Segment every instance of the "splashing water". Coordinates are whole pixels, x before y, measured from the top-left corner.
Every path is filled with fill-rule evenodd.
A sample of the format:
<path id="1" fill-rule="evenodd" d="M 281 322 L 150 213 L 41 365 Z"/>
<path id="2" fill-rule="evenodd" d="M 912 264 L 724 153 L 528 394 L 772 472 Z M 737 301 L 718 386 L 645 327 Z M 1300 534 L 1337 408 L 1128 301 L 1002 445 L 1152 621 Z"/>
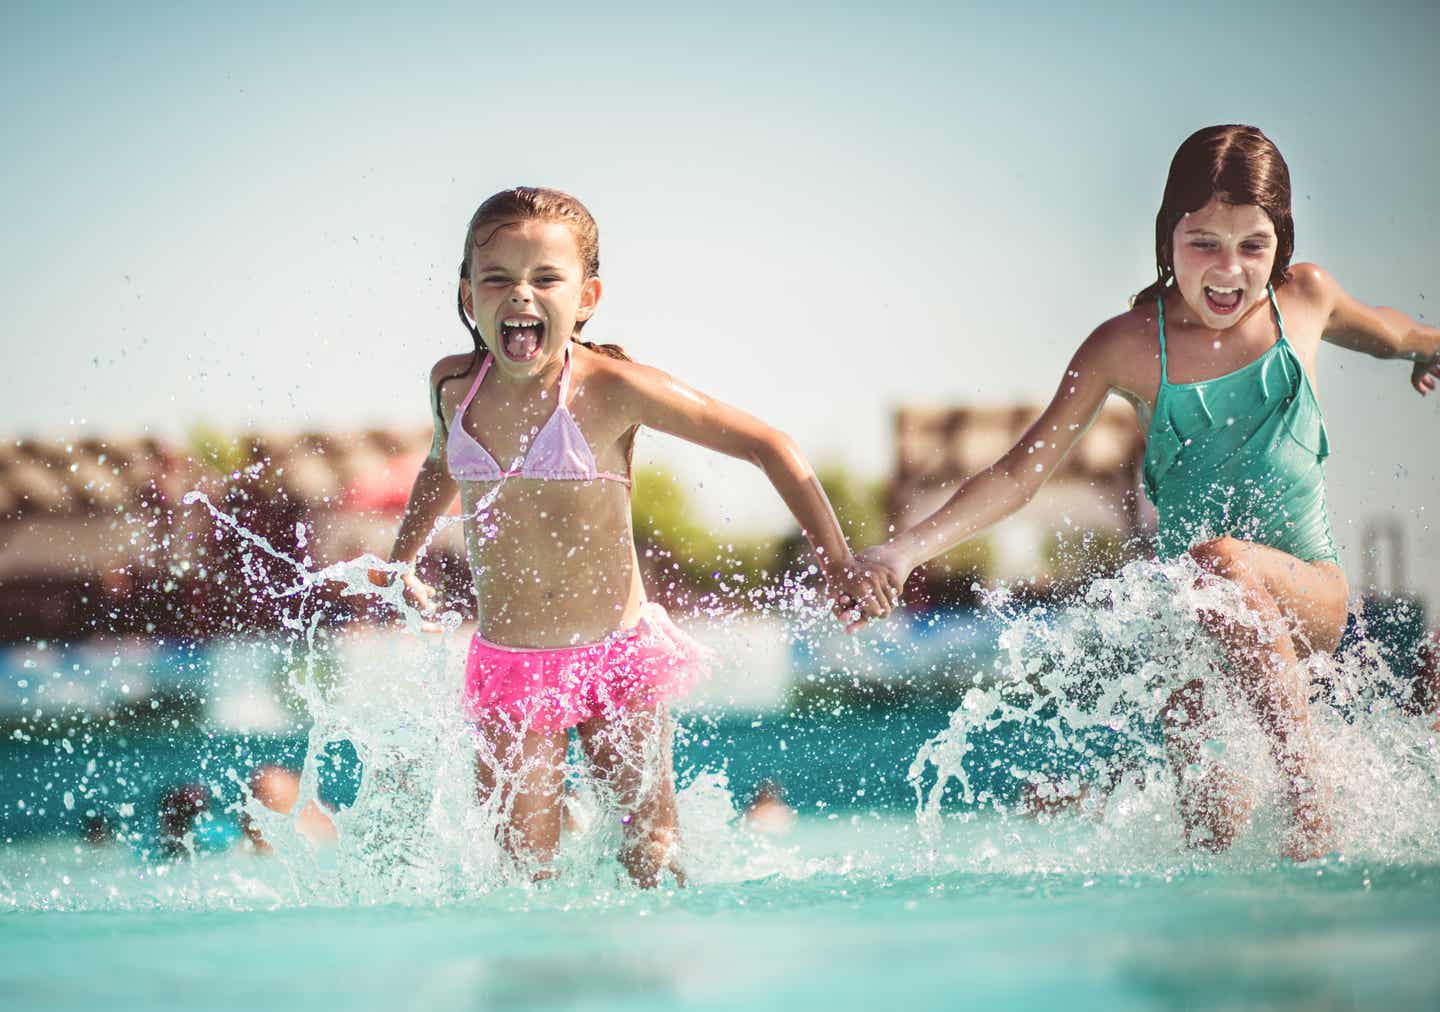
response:
<path id="1" fill-rule="evenodd" d="M 942 833 L 946 801 L 956 801 L 960 820 L 972 819 L 977 808 L 993 809 L 1003 826 L 1036 821 L 1053 825 L 1057 832 L 1037 851 L 1019 844 L 994 848 L 989 866 L 1140 872 L 1160 862 L 1219 862 L 1223 866 L 1252 866 L 1274 861 L 1284 832 L 1282 788 L 1265 736 L 1234 685 L 1223 654 L 1202 625 L 1201 615 L 1219 615 L 1258 631 L 1265 627 L 1230 582 L 1207 576 L 1187 557 L 1173 563 L 1132 562 L 1113 577 L 1096 580 L 1079 597 L 1058 607 L 1010 608 L 1004 592 L 991 595 L 990 606 L 1006 615 L 996 679 L 969 688 L 945 729 L 921 747 L 909 770 L 919 824 L 930 841 Z M 1362 636 L 1334 656 L 1317 652 L 1301 662 L 1311 690 L 1309 710 L 1319 778 L 1332 789 L 1338 848 L 1348 860 L 1429 861 L 1440 843 L 1440 751 L 1430 718 L 1419 719 L 1400 705 L 1410 690 L 1386 663 L 1376 643 Z M 1251 780 L 1259 801 L 1248 832 L 1225 855 L 1215 858 L 1183 850 L 1175 779 L 1167 762 L 1162 724 L 1175 691 L 1199 678 L 1214 714 L 1192 775 L 1218 768 Z M 1083 842 L 1075 840 L 1077 822 L 1087 824 Z"/>
<path id="2" fill-rule="evenodd" d="M 763 738 L 775 765 L 796 778 L 812 763 L 826 779 L 794 837 L 775 840 L 745 829 L 728 778 L 730 747 L 746 729 L 697 712 L 680 722 L 678 739 L 700 758 L 681 771 L 679 861 L 700 888 L 763 882 L 805 883 L 828 892 L 837 883 L 927 882 L 953 874 L 1167 876 L 1205 868 L 1274 868 L 1283 825 L 1270 751 L 1246 705 L 1224 693 L 1213 694 L 1218 732 L 1203 747 L 1203 761 L 1246 772 L 1261 797 L 1250 830 L 1221 856 L 1185 849 L 1159 721 L 1172 691 L 1194 678 L 1214 680 L 1225 662 L 1197 616 L 1214 611 L 1254 624 L 1229 584 L 1203 578 L 1187 561 L 1133 563 L 1062 606 L 1025 608 L 998 590 L 985 603 L 1000 651 L 990 665 L 971 637 L 954 637 L 947 653 L 883 624 L 854 639 L 839 636 L 814 590 L 798 585 L 745 588 L 740 610 L 723 595 L 700 603 L 717 641 L 740 639 L 737 613 L 762 613 L 784 623 L 828 669 L 793 710 L 747 722 L 751 742 Z M 457 658 L 449 639 L 461 616 L 422 617 L 407 601 L 399 581 L 377 588 L 367 573 L 405 569 L 369 555 L 321 568 L 283 552 L 195 491 L 184 498 L 275 568 L 257 583 L 279 612 L 297 662 L 285 668 L 286 685 L 305 711 L 298 802 L 288 815 L 267 809 L 241 774 L 249 741 L 238 743 L 217 777 L 237 799 L 229 813 L 252 825 L 276 852 L 265 862 L 240 851 L 204 855 L 203 825 L 181 842 L 197 861 L 135 863 L 126 851 L 57 850 L 36 863 L 0 868 L 0 901 L 17 910 L 461 904 L 502 895 L 555 905 L 626 903 L 634 894 L 615 861 L 621 829 L 614 800 L 575 749 L 565 766 L 567 827 L 554 881 L 538 888 L 498 844 L 510 794 L 498 788 L 477 801 L 476 763 L 518 780 L 531 771 L 505 762 L 461 715 Z M 1359 637 L 1342 655 L 1308 660 L 1310 681 L 1324 687 L 1310 706 L 1322 767 L 1334 790 L 1340 846 L 1349 861 L 1426 862 L 1440 838 L 1440 772 L 1433 731 L 1400 708 L 1397 680 L 1371 642 Z M 345 596 L 381 599 L 400 617 L 404 635 L 380 636 L 364 626 L 326 629 L 319 602 L 337 590 Z M 893 694 L 867 697 L 879 667 L 925 672 L 898 687 L 941 686 L 943 707 L 898 721 Z M 328 811 L 338 839 L 332 848 L 316 847 L 293 815 L 318 800 L 341 766 L 353 771 L 354 796 Z M 98 771 L 55 788 L 80 807 L 95 802 Z M 628 761 L 653 776 L 661 761 L 654 747 Z M 916 817 L 901 814 L 906 766 Z"/>
<path id="3" fill-rule="evenodd" d="M 1246 772 L 1262 798 L 1247 834 L 1219 856 L 1184 848 L 1160 723 L 1172 690 L 1195 677 L 1214 679 L 1224 661 L 1196 616 L 1220 612 L 1254 625 L 1230 587 L 1201 579 L 1190 564 L 1135 563 L 1059 607 L 1027 607 L 996 591 L 982 616 L 932 615 L 843 637 L 811 588 L 754 586 L 700 600 L 704 621 L 728 668 L 748 672 L 744 645 L 757 613 L 794 642 L 806 670 L 783 707 L 742 714 L 693 708 L 679 719 L 674 743 L 685 889 L 636 890 L 615 858 L 622 838 L 615 801 L 575 749 L 565 765 L 567 826 L 553 879 L 536 885 L 497 843 L 507 815 L 503 789 L 476 798 L 477 766 L 521 778 L 461 717 L 458 661 L 449 638 L 460 616 L 421 617 L 398 585 L 372 586 L 368 569 L 399 570 L 369 555 L 324 568 L 281 551 L 197 494 L 187 499 L 243 544 L 251 583 L 282 616 L 284 637 L 235 646 L 242 667 L 273 653 L 303 714 L 288 763 L 299 768 L 298 799 L 287 815 L 265 807 L 243 772 L 283 750 L 260 734 L 150 728 L 144 741 L 113 721 L 26 718 L 5 745 L 54 755 L 33 768 L 25 814 L 113 812 L 123 845 L 30 840 L 0 848 L 0 909 L 10 910 L 8 993 L 86 1009 L 100 1000 L 153 1008 L 175 999 L 177 953 L 216 952 L 207 980 L 228 994 L 280 993 L 296 979 L 355 1008 L 436 1005 L 623 1007 L 697 999 L 715 1007 L 775 1008 L 946 1003 L 1152 1007 L 1215 999 L 1218 980 L 1238 1007 L 1258 994 L 1313 1008 L 1342 993 L 1377 1006 L 1429 1007 L 1440 987 L 1421 956 L 1439 942 L 1440 873 L 1432 865 L 1440 812 L 1435 734 L 1396 704 L 1404 694 L 1377 646 L 1360 635 L 1339 655 L 1306 662 L 1317 692 L 1310 706 L 1324 773 L 1334 787 L 1342 855 L 1291 868 L 1276 860 L 1279 784 L 1266 743 L 1246 705 L 1214 692 L 1215 731 L 1200 760 Z M 137 806 L 166 766 L 192 774 L 198 765 L 217 805 L 167 850 L 143 839 Z M 789 835 L 769 838 L 739 815 L 732 785 L 779 773 L 799 814 Z M 400 632 L 335 623 L 324 602 L 341 595 L 383 599 L 399 618 Z M 317 846 L 296 817 L 329 787 L 335 845 Z M 228 815 L 249 824 L 273 849 L 266 859 L 214 840 Z M 630 762 L 653 776 L 667 740 L 643 737 Z M 50 707 L 63 697 L 57 672 L 27 690 Z M 120 661 L 115 677 L 128 692 L 141 680 Z"/>
<path id="4" fill-rule="evenodd" d="M 535 768 L 503 755 L 464 718 L 456 675 L 461 667 L 446 636 L 462 622 L 458 612 L 425 617 L 406 598 L 399 579 L 379 587 L 368 579 L 373 569 L 398 575 L 410 568 L 369 555 L 321 567 L 286 553 L 211 502 L 203 492 L 191 491 L 182 501 L 207 511 L 217 526 L 240 540 L 251 585 L 273 604 L 297 662 L 284 668 L 285 685 L 302 706 L 306 730 L 297 801 L 287 813 L 268 809 L 233 765 L 219 776 L 240 798 L 228 811 L 264 839 L 273 852 L 270 862 L 231 853 L 177 864 L 165 859 L 145 865 L 138 875 L 128 859 L 78 847 L 45 860 L 66 869 L 58 889 L 47 869 L 0 869 L 0 899 L 13 908 L 227 907 L 457 902 L 476 898 L 503 887 L 530 891 L 532 867 L 507 855 L 499 842 L 518 786 Z M 723 772 L 701 771 L 679 793 L 682 833 L 678 862 L 716 880 L 771 872 L 785 856 L 761 838 L 735 830 L 735 805 Z M 557 867 L 566 892 L 579 888 L 625 889 L 617 879 L 621 824 L 614 798 L 573 748 L 564 768 L 567 830 Z M 325 770 L 343 757 L 357 772 L 353 801 L 326 811 L 336 835 L 334 847 L 319 847 L 303 833 L 294 815 L 319 800 Z M 405 635 L 381 637 L 365 627 L 325 629 L 322 601 L 336 594 L 381 600 L 400 617 Z M 640 794 L 651 787 L 669 753 L 657 736 L 620 732 L 609 742 L 641 774 Z M 357 646 L 348 655 L 365 657 L 364 672 L 327 670 L 348 638 Z M 203 852 L 202 824 L 178 841 L 183 857 Z M 463 522 L 464 517 L 441 518 L 420 551 L 421 559 L 446 526 Z M 496 786 L 477 800 L 477 764 L 488 771 Z M 471 514 L 480 518 L 499 493 L 497 487 L 472 506 Z M 796 613 L 816 611 L 813 592 L 805 591 L 808 604 L 784 603 Z M 120 817 L 138 817 L 130 803 L 121 805 Z M 253 555 L 276 564 L 270 572 L 255 564 Z M 296 525 L 298 546 L 305 547 L 304 525 Z"/>

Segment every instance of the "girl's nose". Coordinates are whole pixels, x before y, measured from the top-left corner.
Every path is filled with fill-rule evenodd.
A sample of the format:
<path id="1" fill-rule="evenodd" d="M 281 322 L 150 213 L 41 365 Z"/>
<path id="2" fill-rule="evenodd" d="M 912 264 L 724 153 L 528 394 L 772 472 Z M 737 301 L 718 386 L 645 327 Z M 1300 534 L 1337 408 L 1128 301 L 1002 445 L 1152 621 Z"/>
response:
<path id="1" fill-rule="evenodd" d="M 518 285 L 511 289 L 510 300 L 514 303 L 528 303 L 531 299 L 531 293 L 529 287 Z"/>

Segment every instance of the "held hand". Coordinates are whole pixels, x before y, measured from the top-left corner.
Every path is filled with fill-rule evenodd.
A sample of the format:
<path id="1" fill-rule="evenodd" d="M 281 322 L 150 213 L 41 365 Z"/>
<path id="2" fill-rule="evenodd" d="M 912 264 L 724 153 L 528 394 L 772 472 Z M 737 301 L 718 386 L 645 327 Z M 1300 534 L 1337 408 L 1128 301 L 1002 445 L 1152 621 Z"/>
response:
<path id="1" fill-rule="evenodd" d="M 437 594 L 435 590 L 423 582 L 412 572 L 405 572 L 401 577 L 406 599 L 424 616 L 428 618 L 434 615 L 437 604 L 436 600 Z"/>
<path id="2" fill-rule="evenodd" d="M 893 583 L 886 571 L 851 556 L 836 573 L 828 577 L 835 615 L 845 626 L 847 632 L 853 633 L 872 619 L 886 617 L 900 601 L 901 585 Z"/>
<path id="3" fill-rule="evenodd" d="M 905 556 L 891 542 L 871 547 L 859 553 L 858 562 L 862 565 L 879 571 L 887 583 L 898 591 L 904 587 L 916 564 Z"/>
<path id="4" fill-rule="evenodd" d="M 1422 397 L 1437 388 L 1437 378 L 1440 378 L 1440 354 L 1428 360 L 1417 362 L 1413 367 L 1410 381 L 1412 386 Z"/>
<path id="5" fill-rule="evenodd" d="M 885 590 L 887 599 L 892 607 L 899 605 L 904 586 L 915 565 L 891 544 L 884 544 L 861 550 L 854 564 L 879 583 Z M 848 632 L 856 631 L 868 622 L 868 618 L 863 617 L 846 627 Z"/>

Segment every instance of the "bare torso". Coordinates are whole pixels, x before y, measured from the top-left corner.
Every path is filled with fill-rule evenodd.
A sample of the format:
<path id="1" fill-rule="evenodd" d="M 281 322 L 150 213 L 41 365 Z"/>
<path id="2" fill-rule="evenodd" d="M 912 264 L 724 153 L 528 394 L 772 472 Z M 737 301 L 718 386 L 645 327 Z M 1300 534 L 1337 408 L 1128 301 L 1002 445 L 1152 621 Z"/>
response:
<path id="1" fill-rule="evenodd" d="M 541 480 L 516 476 L 500 482 L 460 482 L 468 559 L 473 571 L 482 636 L 495 643 L 520 647 L 553 647 L 589 643 L 636 622 L 645 597 L 633 540 L 627 485 L 616 481 Z M 464 428 L 506 470 L 523 459 L 534 438 L 555 410 L 559 371 L 528 387 L 509 385 L 492 369 L 465 413 Z M 602 470 L 626 475 L 632 429 L 621 427 L 609 390 L 608 359 L 577 344 L 574 348 L 569 408 Z M 476 375 L 473 368 L 441 387 L 440 406 L 448 434 L 457 423 L 455 416 Z"/>

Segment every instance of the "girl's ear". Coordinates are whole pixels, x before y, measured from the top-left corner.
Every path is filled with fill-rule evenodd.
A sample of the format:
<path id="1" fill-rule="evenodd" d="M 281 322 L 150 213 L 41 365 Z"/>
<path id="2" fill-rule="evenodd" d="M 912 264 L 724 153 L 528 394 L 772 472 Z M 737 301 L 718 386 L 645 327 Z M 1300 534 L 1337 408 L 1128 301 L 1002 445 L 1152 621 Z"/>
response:
<path id="1" fill-rule="evenodd" d="M 580 301 L 576 317 L 577 321 L 586 321 L 592 316 L 603 290 L 602 283 L 598 277 L 592 276 L 582 284 Z"/>
<path id="2" fill-rule="evenodd" d="M 475 316 L 473 308 L 473 295 L 471 286 L 467 278 L 462 277 L 459 282 L 460 301 L 464 311 L 473 327 L 475 323 Z"/>

